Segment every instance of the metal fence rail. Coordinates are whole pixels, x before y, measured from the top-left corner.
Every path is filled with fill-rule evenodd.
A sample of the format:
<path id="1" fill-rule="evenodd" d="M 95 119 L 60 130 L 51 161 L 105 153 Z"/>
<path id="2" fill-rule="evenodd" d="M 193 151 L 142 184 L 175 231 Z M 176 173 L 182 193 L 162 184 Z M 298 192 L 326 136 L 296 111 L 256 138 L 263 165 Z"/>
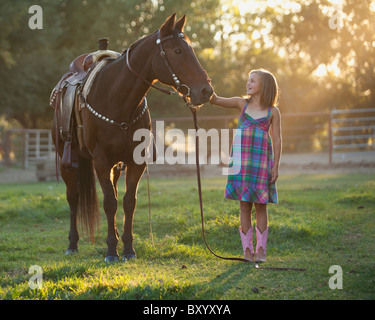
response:
<path id="1" fill-rule="evenodd" d="M 365 109 L 335 110 L 331 110 L 332 152 L 335 153 L 362 152 L 375 151 L 375 108 L 369 108 Z"/>
<path id="2" fill-rule="evenodd" d="M 27 168 L 31 165 L 36 164 L 38 161 L 49 158 L 55 149 L 53 143 L 51 130 L 45 129 L 11 129 L 6 131 L 4 141 L 2 142 L 3 146 L 3 160 L 7 166 L 15 163 L 20 164 L 25 168 Z"/>
<path id="3" fill-rule="evenodd" d="M 330 112 L 294 113 L 282 114 L 283 146 L 283 153 L 329 153 L 329 163 L 332 164 L 334 156 L 362 152 L 375 152 L 375 107 L 366 109 L 334 110 Z M 35 129 L 28 130 L 20 129 L 12 129 L 6 131 L 0 138 L 0 150 L 1 162 L 8 166 L 16 164 L 21 165 L 25 168 L 51 156 L 54 152 L 54 148 L 51 131 Z M 236 129 L 238 116 L 234 115 L 222 115 L 220 116 L 198 116 L 200 127 L 207 130 L 212 128 L 221 129 Z M 192 119 L 188 117 L 180 117 L 176 118 L 152 118 L 154 130 L 156 121 L 163 121 L 166 128 L 178 128 L 184 131 L 192 128 Z"/>

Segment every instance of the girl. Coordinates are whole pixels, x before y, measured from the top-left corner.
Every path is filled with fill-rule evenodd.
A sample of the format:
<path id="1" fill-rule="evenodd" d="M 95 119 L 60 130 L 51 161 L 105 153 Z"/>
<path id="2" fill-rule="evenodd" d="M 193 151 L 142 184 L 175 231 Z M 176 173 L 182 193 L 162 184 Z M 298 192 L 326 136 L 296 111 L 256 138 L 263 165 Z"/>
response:
<path id="1" fill-rule="evenodd" d="M 225 193 L 226 198 L 240 201 L 240 233 L 245 260 L 254 261 L 254 256 L 251 215 L 253 202 L 256 213 L 256 231 L 257 241 L 255 257 L 255 262 L 266 262 L 266 246 L 268 234 L 268 224 L 267 203 L 277 203 L 277 192 L 275 183 L 277 179 L 282 146 L 281 133 L 281 118 L 277 103 L 279 89 L 275 77 L 268 71 L 262 69 L 251 71 L 246 87 L 248 96 L 244 98 L 238 97 L 227 98 L 219 97 L 214 93 L 210 99 L 210 103 L 221 107 L 238 109 L 241 113 L 238 124 L 238 129 L 232 145 L 232 151 L 240 149 L 240 160 L 241 167 L 238 174 L 229 175 Z M 272 143 L 268 132 L 270 126 L 272 130 Z M 235 157 L 230 166 L 236 161 Z"/>

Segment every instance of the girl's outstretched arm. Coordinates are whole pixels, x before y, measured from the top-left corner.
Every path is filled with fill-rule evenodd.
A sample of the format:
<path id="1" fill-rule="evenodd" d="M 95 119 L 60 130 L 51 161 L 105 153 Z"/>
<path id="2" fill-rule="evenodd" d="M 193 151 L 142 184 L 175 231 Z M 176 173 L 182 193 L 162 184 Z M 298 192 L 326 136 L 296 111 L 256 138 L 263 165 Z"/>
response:
<path id="1" fill-rule="evenodd" d="M 214 92 L 210 99 L 210 103 L 214 105 L 217 105 L 226 108 L 234 108 L 239 110 L 241 112 L 246 103 L 246 101 L 245 99 L 240 97 L 236 97 L 226 98 L 217 96 Z"/>
<path id="2" fill-rule="evenodd" d="M 276 182 L 276 181 L 278 177 L 279 165 L 281 156 L 282 148 L 282 144 L 281 123 L 281 117 L 279 109 L 277 107 L 273 107 L 275 108 L 272 108 L 272 138 L 274 153 L 274 166 L 272 170 L 272 172 L 271 183 Z"/>

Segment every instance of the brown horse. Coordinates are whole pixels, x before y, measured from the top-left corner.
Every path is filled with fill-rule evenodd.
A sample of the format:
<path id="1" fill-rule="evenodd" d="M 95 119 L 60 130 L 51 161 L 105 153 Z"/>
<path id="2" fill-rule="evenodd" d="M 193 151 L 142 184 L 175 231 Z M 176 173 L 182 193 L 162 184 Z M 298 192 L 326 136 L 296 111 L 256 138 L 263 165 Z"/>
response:
<path id="1" fill-rule="evenodd" d="M 126 191 L 123 199 L 124 225 L 121 238 L 124 244 L 122 260 L 136 257 L 133 245 L 133 218 L 136 205 L 138 184 L 147 164 L 137 164 L 133 158 L 134 148 L 141 142 L 133 141 L 133 133 L 140 128 L 151 130 L 151 119 L 146 104 L 145 96 L 155 81 L 159 81 L 183 93 L 193 105 L 200 105 L 208 101 L 213 91 L 207 76 L 198 61 L 183 30 L 185 23 L 185 15 L 176 22 L 176 14 L 166 20 L 159 30 L 135 43 L 118 58 L 107 63 L 99 72 L 88 95 L 86 107 L 81 110 L 82 118 L 84 148 L 79 151 L 77 168 L 65 169 L 61 167 L 61 175 L 66 185 L 66 194 L 70 209 L 70 225 L 68 254 L 77 252 L 79 237 L 77 227 L 77 216 L 89 231 L 92 238 L 99 221 L 99 208 L 95 184 L 95 171 L 104 195 L 103 204 L 108 226 L 106 261 L 110 262 L 118 260 L 119 256 L 116 248 L 119 236 L 116 226 L 116 215 L 118 203 L 117 183 L 121 173 L 118 163 L 125 163 Z M 63 156 L 63 141 L 59 138 L 58 148 L 59 156 Z M 55 141 L 56 136 L 54 127 L 53 132 Z"/>

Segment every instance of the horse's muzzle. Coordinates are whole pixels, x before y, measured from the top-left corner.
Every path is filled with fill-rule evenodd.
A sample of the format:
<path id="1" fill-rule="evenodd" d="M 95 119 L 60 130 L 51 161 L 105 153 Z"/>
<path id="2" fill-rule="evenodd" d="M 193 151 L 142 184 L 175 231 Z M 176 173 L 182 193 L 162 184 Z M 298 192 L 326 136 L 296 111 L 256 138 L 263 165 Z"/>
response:
<path id="1" fill-rule="evenodd" d="M 202 87 L 201 87 L 198 89 L 191 89 L 191 103 L 194 105 L 200 105 L 205 103 L 208 102 L 213 93 L 213 89 L 211 85 L 206 85 Z"/>

